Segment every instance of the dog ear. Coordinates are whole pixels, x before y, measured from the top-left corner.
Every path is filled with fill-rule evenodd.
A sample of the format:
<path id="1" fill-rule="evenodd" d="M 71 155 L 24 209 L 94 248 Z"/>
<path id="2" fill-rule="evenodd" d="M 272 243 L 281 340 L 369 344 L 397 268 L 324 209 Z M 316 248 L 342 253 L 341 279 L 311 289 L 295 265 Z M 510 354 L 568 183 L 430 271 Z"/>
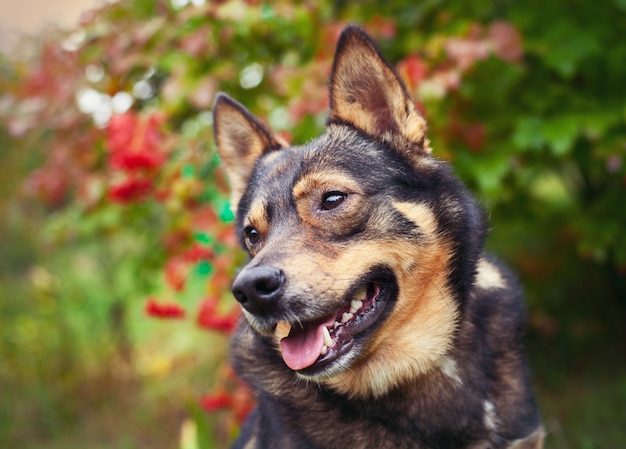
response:
<path id="1" fill-rule="evenodd" d="M 410 157 L 414 157 L 417 153 L 430 152 L 426 135 L 426 122 L 416 108 L 400 78 L 389 64 L 385 61 L 376 44 L 363 30 L 356 26 L 349 26 L 342 33 L 338 43 L 331 76 L 329 124 L 346 122 L 375 137 L 390 143 L 396 150 Z"/>
<path id="2" fill-rule="evenodd" d="M 283 148 L 288 145 L 280 138 L 274 135 L 250 112 L 244 106 L 225 94 L 219 93 L 215 100 L 213 108 L 213 116 L 214 136 L 218 151 L 230 182 L 231 190 L 231 208 L 235 214 L 241 197 L 244 193 L 253 169 L 258 159 L 265 153 Z"/>

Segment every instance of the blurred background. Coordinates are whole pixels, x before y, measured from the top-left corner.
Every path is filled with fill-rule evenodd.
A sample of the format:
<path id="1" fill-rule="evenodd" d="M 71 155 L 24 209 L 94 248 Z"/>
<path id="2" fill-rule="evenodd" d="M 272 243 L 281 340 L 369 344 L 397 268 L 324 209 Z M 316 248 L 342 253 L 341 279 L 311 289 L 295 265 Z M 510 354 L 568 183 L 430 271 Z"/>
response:
<path id="1" fill-rule="evenodd" d="M 376 38 L 427 118 L 435 155 L 450 161 L 486 207 L 491 220 L 490 249 L 514 268 L 526 289 L 529 317 L 527 345 L 547 434 L 546 448 L 623 448 L 626 444 L 626 69 L 626 2 L 622 0 L 590 1 L 478 0 L 471 2 L 417 1 L 274 1 L 134 0 L 98 2 L 24 0 L 0 5 L 0 446 L 27 448 L 226 448 L 253 400 L 228 367 L 226 345 L 238 312 L 228 292 L 231 276 L 244 259 L 233 236 L 227 186 L 213 147 L 210 109 L 216 91 L 229 92 L 292 143 L 303 143 L 322 132 L 327 108 L 327 81 L 337 36 L 347 23 L 358 23 Z"/>

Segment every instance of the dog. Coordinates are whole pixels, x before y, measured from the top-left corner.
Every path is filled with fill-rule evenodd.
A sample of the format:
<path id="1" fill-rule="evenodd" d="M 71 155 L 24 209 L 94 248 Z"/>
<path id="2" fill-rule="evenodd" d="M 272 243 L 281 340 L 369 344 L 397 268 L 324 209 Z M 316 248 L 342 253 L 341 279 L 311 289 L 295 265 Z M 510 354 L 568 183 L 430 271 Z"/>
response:
<path id="1" fill-rule="evenodd" d="M 535 449 L 543 447 L 543 432 L 522 344 L 526 313 L 519 287 L 510 272 L 485 252 L 486 224 L 483 211 L 446 162 L 432 157 L 425 122 L 395 70 L 385 61 L 375 42 L 358 26 L 348 26 L 338 40 L 330 81 L 330 110 L 325 134 L 304 146 L 289 146 L 239 103 L 220 92 L 213 107 L 215 144 L 231 185 L 237 233 L 250 259 L 233 281 L 232 292 L 244 315 L 232 339 L 231 352 L 235 369 L 254 389 L 258 400 L 233 448 L 321 449 L 326 448 L 496 448 Z"/>

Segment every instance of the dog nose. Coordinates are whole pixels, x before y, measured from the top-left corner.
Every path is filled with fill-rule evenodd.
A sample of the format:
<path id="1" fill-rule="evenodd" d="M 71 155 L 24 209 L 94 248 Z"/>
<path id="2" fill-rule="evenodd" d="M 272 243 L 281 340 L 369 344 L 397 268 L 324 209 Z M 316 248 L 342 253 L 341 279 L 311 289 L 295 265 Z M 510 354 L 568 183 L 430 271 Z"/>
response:
<path id="1" fill-rule="evenodd" d="M 274 305 L 281 295 L 284 284 L 284 274 L 282 270 L 267 266 L 261 266 L 243 270 L 236 278 L 232 286 L 232 292 L 238 302 L 248 311 L 254 314 L 262 314 L 268 312 Z"/>

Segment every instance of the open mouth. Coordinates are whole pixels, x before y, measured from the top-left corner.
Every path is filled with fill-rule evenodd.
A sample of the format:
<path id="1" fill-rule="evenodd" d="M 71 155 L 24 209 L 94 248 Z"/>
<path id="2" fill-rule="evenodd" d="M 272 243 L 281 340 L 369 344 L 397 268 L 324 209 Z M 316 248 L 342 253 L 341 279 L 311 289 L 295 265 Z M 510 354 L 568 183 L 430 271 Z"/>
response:
<path id="1" fill-rule="evenodd" d="M 331 364 L 352 350 L 355 344 L 355 340 L 368 335 L 378 327 L 382 322 L 394 291 L 392 287 L 391 276 L 375 276 L 360 286 L 345 302 L 343 306 L 332 314 L 320 319 L 291 325 L 285 322 L 279 322 L 276 329 L 276 333 L 279 338 L 283 360 L 288 367 L 303 374 L 313 375 L 322 371 Z"/>

